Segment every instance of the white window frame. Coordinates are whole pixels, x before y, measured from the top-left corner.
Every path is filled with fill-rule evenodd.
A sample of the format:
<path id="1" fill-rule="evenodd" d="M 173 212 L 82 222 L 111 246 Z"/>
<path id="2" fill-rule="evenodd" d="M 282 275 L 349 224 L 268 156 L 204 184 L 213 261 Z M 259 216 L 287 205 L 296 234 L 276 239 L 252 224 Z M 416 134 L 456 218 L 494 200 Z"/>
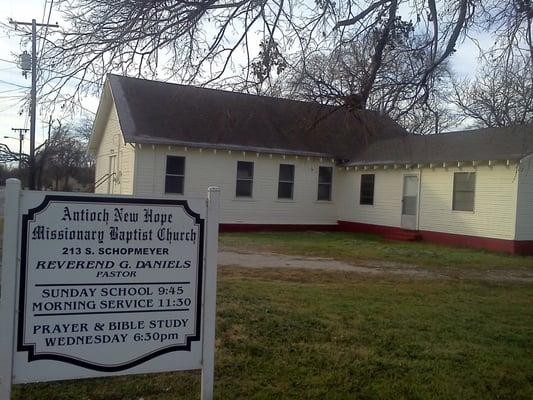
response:
<path id="1" fill-rule="evenodd" d="M 456 171 L 452 173 L 452 190 L 451 209 L 453 212 L 474 213 L 476 208 L 476 204 L 475 199 L 476 195 L 477 177 L 476 171 Z M 474 174 L 474 184 L 472 192 L 473 192 L 472 206 L 472 210 L 463 210 L 455 209 L 455 195 L 456 191 L 455 184 L 455 174 Z M 460 192 L 465 192 L 464 190 Z"/>

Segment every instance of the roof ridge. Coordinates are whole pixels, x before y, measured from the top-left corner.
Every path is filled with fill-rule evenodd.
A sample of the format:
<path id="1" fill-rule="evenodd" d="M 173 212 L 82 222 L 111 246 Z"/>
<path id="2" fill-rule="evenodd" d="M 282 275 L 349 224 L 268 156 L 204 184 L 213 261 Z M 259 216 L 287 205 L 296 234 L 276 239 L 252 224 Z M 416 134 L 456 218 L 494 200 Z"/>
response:
<path id="1" fill-rule="evenodd" d="M 482 127 L 470 129 L 465 129 L 453 131 L 442 132 L 437 135 L 449 135 L 465 133 L 466 134 L 470 134 L 481 133 L 487 131 L 507 129 L 517 129 L 521 128 L 526 127 L 533 129 L 533 123 L 524 123 L 520 124 L 514 124 L 501 127 Z M 433 134 L 429 135 L 422 135 L 425 136 L 433 136 Z"/>
<path id="2" fill-rule="evenodd" d="M 341 106 L 315 102 L 271 95 L 266 95 L 243 92 L 195 85 L 192 85 L 181 83 L 134 77 L 125 75 L 120 75 L 112 73 L 108 73 L 107 75 L 119 80 L 123 79 L 127 79 L 164 85 L 177 86 L 184 88 L 191 88 L 219 93 L 247 96 L 255 98 L 268 99 L 274 99 L 279 101 L 283 101 L 308 105 L 313 105 L 325 108 L 334 109 L 344 108 Z M 372 114 L 379 115 L 387 118 L 391 118 L 389 116 L 377 110 L 361 109 L 362 112 Z"/>

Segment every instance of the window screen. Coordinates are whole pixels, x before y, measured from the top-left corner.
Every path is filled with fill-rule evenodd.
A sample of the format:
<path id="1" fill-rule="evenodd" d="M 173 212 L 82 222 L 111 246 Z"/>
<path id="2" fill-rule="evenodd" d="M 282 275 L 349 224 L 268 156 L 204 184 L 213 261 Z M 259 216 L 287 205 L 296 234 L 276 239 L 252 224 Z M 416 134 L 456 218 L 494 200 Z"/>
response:
<path id="1" fill-rule="evenodd" d="M 461 172 L 457 173 L 454 173 L 453 194 L 453 210 L 464 211 L 474 211 L 475 183 L 475 172 Z"/>
<path id="2" fill-rule="evenodd" d="M 253 177 L 253 169 L 254 165 L 253 162 L 238 161 L 237 166 L 236 196 L 237 197 L 252 197 Z"/>
<path id="3" fill-rule="evenodd" d="M 374 201 L 374 190 L 375 174 L 361 174 L 360 197 L 360 204 L 365 205 L 373 205 Z"/>
<path id="4" fill-rule="evenodd" d="M 167 156 L 166 164 L 165 187 L 165 193 L 178 194 L 184 194 L 184 185 L 185 163 L 185 157 L 173 156 Z"/>
<path id="5" fill-rule="evenodd" d="M 278 199 L 293 199 L 294 179 L 294 173 L 295 169 L 294 165 L 288 164 L 280 164 L 279 169 L 278 195 Z"/>
<path id="6" fill-rule="evenodd" d="M 318 192 L 317 200 L 322 200 L 331 201 L 332 177 L 332 167 L 324 167 L 320 166 L 319 169 Z"/>

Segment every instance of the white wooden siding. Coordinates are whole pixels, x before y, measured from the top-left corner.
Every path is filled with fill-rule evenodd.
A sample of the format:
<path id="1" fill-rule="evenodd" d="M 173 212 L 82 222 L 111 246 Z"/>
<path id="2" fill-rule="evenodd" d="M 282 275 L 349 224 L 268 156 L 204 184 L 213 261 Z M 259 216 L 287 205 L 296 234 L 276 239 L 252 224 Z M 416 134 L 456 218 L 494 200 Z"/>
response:
<path id="1" fill-rule="evenodd" d="M 362 171 L 334 168 L 333 179 L 332 201 L 317 201 L 319 165 L 333 166 L 333 160 L 303 157 L 262 154 L 221 150 L 145 145 L 124 144 L 116 109 L 111 105 L 96 158 L 96 181 L 109 172 L 109 155 L 116 154 L 116 177 L 112 192 L 116 194 L 134 194 L 140 196 L 205 197 L 207 186 L 221 186 L 221 222 L 240 224 L 334 224 L 339 220 L 396 227 L 401 225 L 401 204 L 403 175 L 417 172 L 420 182 L 418 229 L 423 230 L 513 240 L 533 240 L 533 156 L 524 159 L 518 172 L 516 165 L 507 166 L 499 163 L 492 167 L 484 166 L 464 168 L 381 169 Z M 453 173 L 476 171 L 475 211 L 471 212 L 452 211 Z M 186 158 L 185 167 L 184 196 L 164 194 L 166 155 L 178 155 Z M 239 160 L 254 162 L 253 195 L 251 199 L 237 198 L 235 194 L 237 164 Z M 295 164 L 294 200 L 277 200 L 279 165 L 283 164 Z M 363 173 L 375 173 L 374 205 L 359 205 L 360 177 Z M 106 181 L 94 191 L 107 194 L 108 186 Z"/>
<path id="2" fill-rule="evenodd" d="M 419 230 L 424 230 L 502 239 L 515 240 L 515 227 L 517 196 L 517 181 L 515 165 L 508 166 L 497 164 L 493 167 L 485 166 L 480 166 L 476 168 L 447 168 L 423 169 L 421 179 L 421 191 L 419 225 Z M 453 190 L 453 172 L 476 172 L 474 207 L 474 212 L 452 210 Z"/>
<path id="3" fill-rule="evenodd" d="M 110 109 L 105 128 L 99 146 L 96 157 L 95 178 L 96 183 L 109 172 L 109 157 L 116 154 L 116 172 L 115 179 L 111 178 L 111 185 L 113 185 L 112 193 L 117 194 L 133 194 L 134 174 L 134 162 L 135 154 L 133 146 L 124 143 L 115 106 L 113 104 Z M 95 188 L 95 193 L 108 193 L 108 181 L 106 181 Z"/>
<path id="4" fill-rule="evenodd" d="M 518 196 L 517 205 L 516 228 L 516 240 L 533 240 L 533 155 L 524 158 L 520 164 L 518 176 Z"/>
<path id="5" fill-rule="evenodd" d="M 475 168 L 427 168 L 408 170 L 396 170 L 338 171 L 338 220 L 397 227 L 401 225 L 401 204 L 403 175 L 415 173 L 419 175 L 420 189 L 418 224 L 418 229 L 422 230 L 514 240 L 515 236 L 515 229 L 517 194 L 517 184 L 516 167 L 499 164 L 492 167 L 482 166 Z M 475 205 L 475 212 L 456 211 L 452 210 L 453 187 L 453 172 L 476 172 Z M 364 173 L 375 173 L 374 206 L 359 204 L 360 176 Z M 533 206 L 526 211 L 533 217 Z M 533 169 L 529 178 L 533 180 Z M 533 197 L 533 189 L 529 193 Z"/>
<path id="6" fill-rule="evenodd" d="M 338 216 L 339 220 L 378 225 L 400 227 L 400 218 L 402 187 L 402 172 L 398 170 L 388 169 L 361 171 L 347 171 L 341 169 L 337 171 L 339 179 L 337 199 L 339 199 Z M 371 174 L 375 174 L 374 193 L 374 205 L 360 205 L 360 190 L 361 174 Z"/>
<path id="7" fill-rule="evenodd" d="M 250 152 L 231 152 L 220 150 L 189 148 L 185 151 L 183 147 L 174 147 L 169 150 L 169 146 L 136 145 L 136 162 L 134 194 L 139 196 L 196 197 L 205 196 L 208 186 L 219 186 L 221 190 L 221 222 L 241 224 L 336 224 L 335 189 L 337 183 L 335 179 L 336 172 L 334 167 L 332 201 L 317 201 L 318 179 L 318 169 L 319 165 L 334 166 L 330 159 L 311 158 L 288 156 L 284 159 L 278 155 L 259 154 Z M 164 190 L 166 155 L 185 156 L 185 172 L 184 195 L 165 195 Z M 251 199 L 235 197 L 236 183 L 237 161 L 254 161 L 253 194 Z M 277 200 L 279 169 L 280 163 L 295 164 L 294 200 Z"/>

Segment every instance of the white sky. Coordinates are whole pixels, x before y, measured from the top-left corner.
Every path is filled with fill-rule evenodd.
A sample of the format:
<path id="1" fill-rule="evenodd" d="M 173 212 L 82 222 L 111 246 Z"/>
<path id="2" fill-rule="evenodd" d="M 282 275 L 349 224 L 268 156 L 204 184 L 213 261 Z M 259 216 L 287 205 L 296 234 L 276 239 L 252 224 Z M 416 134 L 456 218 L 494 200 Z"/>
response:
<path id="1" fill-rule="evenodd" d="M 18 139 L 6 139 L 5 136 L 10 136 L 18 138 L 18 134 L 10 128 L 29 128 L 29 114 L 26 108 L 20 116 L 21 101 L 25 96 L 29 96 L 31 81 L 30 74 L 26 80 L 17 65 L 12 63 L 15 58 L 13 54 L 20 54 L 24 49 L 31 53 L 31 41 L 21 47 L 20 37 L 10 33 L 8 37 L 5 32 L 0 32 L 0 142 L 7 144 L 12 149 L 18 149 Z M 0 4 L 0 20 L 5 24 L 10 19 L 30 22 L 34 17 L 38 22 L 42 21 L 45 0 L 26 0 L 22 1 L 10 0 L 2 0 Z M 36 139 L 37 144 L 41 143 L 47 133 L 48 116 L 38 108 L 37 112 Z M 24 140 L 24 149 L 29 152 L 29 131 Z M 52 15 L 51 22 L 56 22 L 56 18 Z"/>
<path id="2" fill-rule="evenodd" d="M 14 60 L 13 54 L 20 54 L 24 49 L 31 53 L 31 46 L 29 42 L 22 47 L 19 37 L 11 34 L 7 36 L 5 32 L 0 32 L 0 142 L 8 144 L 11 149 L 18 149 L 18 139 L 7 139 L 3 136 L 19 137 L 10 128 L 29 128 L 29 117 L 27 108 L 20 114 L 21 99 L 25 96 L 29 96 L 30 77 L 24 78 L 16 64 L 8 61 Z M 45 4 L 46 0 L 0 0 L 0 21 L 7 23 L 9 18 L 21 21 L 31 21 L 31 18 L 36 18 L 38 22 L 42 21 Z M 471 76 L 475 75 L 478 64 L 479 49 L 471 42 L 467 40 L 464 44 L 460 45 L 451 60 L 452 67 L 460 76 Z M 43 141 L 47 133 L 49 116 L 45 111 L 38 108 L 36 134 L 37 145 Z M 84 107 L 95 112 L 98 104 L 98 98 L 88 98 L 84 103 Z M 478 39 L 483 47 L 489 47 L 491 43 L 490 34 L 480 34 Z M 53 12 L 50 21 L 52 23 L 61 22 Z M 24 142 L 24 149 L 29 152 L 29 136 Z"/>

